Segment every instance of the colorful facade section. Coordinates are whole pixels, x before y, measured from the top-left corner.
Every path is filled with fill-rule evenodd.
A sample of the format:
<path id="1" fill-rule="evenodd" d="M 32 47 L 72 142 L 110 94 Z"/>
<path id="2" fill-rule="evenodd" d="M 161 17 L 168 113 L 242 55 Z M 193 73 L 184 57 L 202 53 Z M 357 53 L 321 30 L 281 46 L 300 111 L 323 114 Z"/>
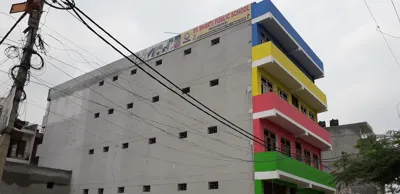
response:
<path id="1" fill-rule="evenodd" d="M 325 193 L 335 193 L 335 186 L 333 177 L 329 174 L 325 172 L 312 167 L 301 162 L 295 159 L 289 157 L 278 152 L 261 152 L 259 153 L 255 153 L 254 160 L 255 158 L 255 176 L 256 194 L 261 194 L 259 184 L 263 181 L 271 181 L 275 180 L 279 185 L 286 183 L 286 187 L 293 188 L 307 188 L 311 190 L 321 191 Z M 310 193 L 309 191 L 304 193 Z"/>
<path id="2" fill-rule="evenodd" d="M 302 113 L 293 106 L 276 94 L 272 92 L 269 92 L 264 94 L 255 96 L 253 98 L 253 121 L 258 119 L 265 120 L 271 122 L 280 127 L 284 130 L 290 132 L 295 138 L 307 141 L 308 143 L 321 150 L 330 150 L 331 146 L 330 133 L 308 117 Z M 253 131 L 256 129 L 253 125 Z"/>
<path id="3" fill-rule="evenodd" d="M 268 29 L 264 35 L 268 35 L 278 42 L 282 43 L 281 45 L 283 50 L 287 51 L 297 61 L 296 65 L 302 66 L 306 75 L 312 77 L 312 79 L 316 79 L 324 77 L 324 69 L 323 64 L 321 60 L 307 44 L 285 18 L 270 0 L 265 0 L 258 3 L 253 3 L 252 6 L 252 34 L 252 45 L 255 46 L 263 42 L 262 32 L 265 32 L 265 29 Z"/>
<path id="4" fill-rule="evenodd" d="M 327 101 L 326 96 L 304 73 L 282 52 L 279 48 L 274 45 L 272 41 L 271 41 L 252 47 L 252 67 L 260 68 L 277 79 L 278 82 L 282 83 L 290 92 L 295 94 L 304 99 L 305 103 L 309 105 L 312 109 L 319 113 L 327 110 Z M 253 91 L 254 94 L 261 94 L 261 87 L 257 87 Z"/>
<path id="5" fill-rule="evenodd" d="M 317 114 L 327 110 L 327 99 L 325 94 L 315 85 L 314 80 L 323 77 L 323 66 L 322 62 L 298 34 L 272 3 L 270 0 L 265 0 L 261 2 L 252 4 L 252 75 L 253 133 L 257 142 L 263 141 L 264 145 L 254 142 L 255 194 L 269 193 L 273 191 L 277 193 L 296 193 L 300 194 L 325 193 L 335 193 L 335 186 L 332 175 L 323 171 L 323 166 L 321 162 L 321 151 L 331 149 L 330 133 L 317 124 Z"/>

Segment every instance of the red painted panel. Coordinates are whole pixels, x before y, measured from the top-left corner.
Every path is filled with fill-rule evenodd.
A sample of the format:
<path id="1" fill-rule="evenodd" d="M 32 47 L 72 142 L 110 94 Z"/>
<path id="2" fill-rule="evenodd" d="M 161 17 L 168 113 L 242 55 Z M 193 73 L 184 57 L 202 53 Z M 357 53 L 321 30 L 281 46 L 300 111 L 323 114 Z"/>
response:
<path id="1" fill-rule="evenodd" d="M 263 141 L 262 142 L 263 144 L 265 141 L 263 131 L 263 129 L 261 125 L 261 120 L 259 119 L 254 119 L 253 122 L 253 135 L 259 139 L 253 139 L 259 142 Z M 254 152 L 263 152 L 265 151 L 265 147 L 262 145 L 256 142 L 254 142 Z M 260 138 L 262 140 L 259 140 Z"/>
<path id="2" fill-rule="evenodd" d="M 312 154 L 317 154 L 320 159 L 321 154 L 321 150 L 299 138 L 295 138 L 292 134 L 283 128 L 276 124 L 265 119 L 254 119 L 253 122 L 253 134 L 257 137 L 265 141 L 264 138 L 264 129 L 265 129 L 275 134 L 277 138 L 277 146 L 278 150 L 281 150 L 281 137 L 285 138 L 291 142 L 291 148 L 292 146 L 291 152 L 295 155 L 292 157 L 295 157 L 296 152 L 295 143 L 298 142 L 302 145 L 302 154 L 304 150 L 305 149 L 309 150 Z M 265 147 L 257 143 L 254 143 L 254 152 L 264 152 L 266 151 Z"/>
<path id="3" fill-rule="evenodd" d="M 253 96 L 253 113 L 274 109 L 279 111 L 309 130 L 311 132 L 320 137 L 331 144 L 330 133 L 321 127 L 315 122 L 302 113 L 286 101 L 282 99 L 274 93 L 270 92 L 270 93 L 263 94 L 255 96 Z"/>

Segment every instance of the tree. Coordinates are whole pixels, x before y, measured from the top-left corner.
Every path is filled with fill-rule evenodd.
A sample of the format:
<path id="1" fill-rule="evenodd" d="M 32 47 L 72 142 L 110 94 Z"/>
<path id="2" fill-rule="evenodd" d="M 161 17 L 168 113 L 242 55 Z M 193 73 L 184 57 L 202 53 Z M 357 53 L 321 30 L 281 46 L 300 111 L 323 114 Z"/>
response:
<path id="1" fill-rule="evenodd" d="M 400 141 L 400 131 L 390 131 L 383 135 L 370 135 L 365 138 L 360 139 L 355 147 L 357 148 L 359 152 L 354 154 L 349 154 L 343 153 L 343 156 L 334 164 L 335 168 L 333 173 L 336 182 L 339 187 L 355 184 L 372 184 L 378 186 L 380 190 L 383 194 L 385 193 L 385 185 L 399 185 L 400 181 L 400 149 L 399 145 Z"/>

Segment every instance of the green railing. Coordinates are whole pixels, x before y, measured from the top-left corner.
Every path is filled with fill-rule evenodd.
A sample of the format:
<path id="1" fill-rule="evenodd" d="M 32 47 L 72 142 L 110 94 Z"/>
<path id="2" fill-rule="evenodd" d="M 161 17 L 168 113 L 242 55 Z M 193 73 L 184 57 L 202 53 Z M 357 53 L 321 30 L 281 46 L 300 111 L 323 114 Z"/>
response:
<path id="1" fill-rule="evenodd" d="M 301 162 L 293 158 L 287 156 L 275 151 L 271 152 L 261 152 L 255 153 L 254 157 L 255 163 L 255 172 L 276 171 L 278 170 L 284 172 L 288 173 L 292 175 L 306 179 L 332 188 L 336 188 L 334 181 L 333 176 L 330 174 Z"/>

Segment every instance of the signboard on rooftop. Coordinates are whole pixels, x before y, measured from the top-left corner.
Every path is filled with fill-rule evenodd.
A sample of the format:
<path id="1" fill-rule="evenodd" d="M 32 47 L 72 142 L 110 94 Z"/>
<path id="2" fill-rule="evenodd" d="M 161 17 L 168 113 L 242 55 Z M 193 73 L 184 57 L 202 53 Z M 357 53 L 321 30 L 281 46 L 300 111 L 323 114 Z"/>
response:
<path id="1" fill-rule="evenodd" d="M 193 42 L 207 37 L 214 34 L 222 31 L 251 19 L 251 3 L 245 6 L 226 14 L 192 29 L 181 34 L 182 39 L 181 46 L 184 46 Z"/>
<path id="2" fill-rule="evenodd" d="M 202 39 L 242 23 L 251 19 L 251 4 L 242 7 L 219 17 L 194 28 L 174 37 L 143 50 L 136 53 L 142 60 L 146 61 L 172 51 L 181 47 Z M 134 58 L 134 62 L 141 63 L 138 59 Z"/>

